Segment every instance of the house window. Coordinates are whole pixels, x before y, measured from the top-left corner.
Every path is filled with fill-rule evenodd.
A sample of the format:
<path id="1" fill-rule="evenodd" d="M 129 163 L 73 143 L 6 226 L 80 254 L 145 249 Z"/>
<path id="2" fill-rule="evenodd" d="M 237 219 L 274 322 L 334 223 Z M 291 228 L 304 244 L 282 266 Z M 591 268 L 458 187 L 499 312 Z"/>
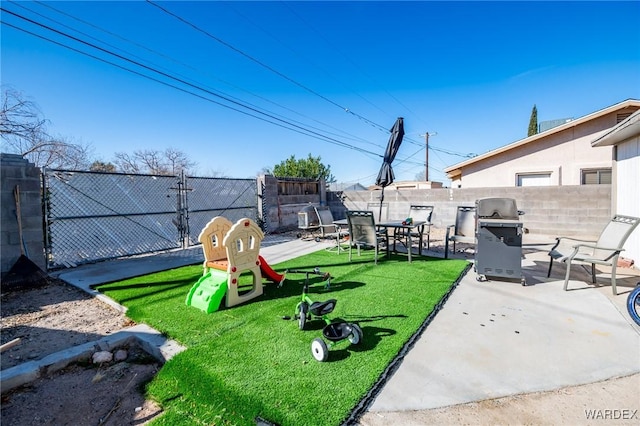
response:
<path id="1" fill-rule="evenodd" d="M 611 184 L 612 180 L 612 173 L 610 167 L 605 169 L 594 169 L 582 170 L 581 184 L 585 185 L 594 184 Z"/>
<path id="2" fill-rule="evenodd" d="M 517 186 L 521 187 L 530 186 L 551 186 L 551 173 L 530 173 L 528 174 L 517 174 Z"/>

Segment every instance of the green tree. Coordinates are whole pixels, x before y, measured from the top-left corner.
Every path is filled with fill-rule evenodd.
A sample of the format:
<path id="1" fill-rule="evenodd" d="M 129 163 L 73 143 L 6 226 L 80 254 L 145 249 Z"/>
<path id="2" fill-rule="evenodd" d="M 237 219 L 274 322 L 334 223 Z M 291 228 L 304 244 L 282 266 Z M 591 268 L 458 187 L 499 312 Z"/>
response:
<path id="1" fill-rule="evenodd" d="M 106 163 L 102 161 L 97 160 L 93 162 L 89 168 L 90 171 L 103 172 L 113 173 L 116 172 L 116 166 L 113 164 L 109 162 Z"/>
<path id="2" fill-rule="evenodd" d="M 537 108 L 535 104 L 534 105 L 531 113 L 530 120 L 528 130 L 528 136 L 530 136 L 534 135 L 538 133 L 538 125 L 537 112 Z"/>
<path id="3" fill-rule="evenodd" d="M 335 182 L 335 177 L 331 174 L 330 167 L 323 164 L 320 156 L 313 157 L 310 153 L 306 159 L 296 159 L 294 155 L 274 166 L 271 174 L 276 177 L 298 177 L 318 180 L 323 178 L 327 184 Z"/>

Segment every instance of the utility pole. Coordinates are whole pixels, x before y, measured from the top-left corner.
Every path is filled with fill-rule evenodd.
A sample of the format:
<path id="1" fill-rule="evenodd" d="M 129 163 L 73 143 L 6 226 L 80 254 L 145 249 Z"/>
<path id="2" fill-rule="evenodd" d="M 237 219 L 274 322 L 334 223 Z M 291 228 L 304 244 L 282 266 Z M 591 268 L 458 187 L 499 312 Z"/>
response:
<path id="1" fill-rule="evenodd" d="M 429 146 L 428 147 L 429 141 L 429 137 L 437 135 L 439 133 L 435 132 L 433 133 L 425 132 L 425 181 L 429 181 Z"/>
<path id="2" fill-rule="evenodd" d="M 425 132 L 425 145 L 426 143 L 425 150 L 425 154 L 426 158 L 425 165 L 425 179 L 428 183 L 429 179 L 429 173 L 428 169 L 429 161 L 429 153 L 428 149 L 429 149 L 428 145 L 429 141 L 429 132 Z"/>

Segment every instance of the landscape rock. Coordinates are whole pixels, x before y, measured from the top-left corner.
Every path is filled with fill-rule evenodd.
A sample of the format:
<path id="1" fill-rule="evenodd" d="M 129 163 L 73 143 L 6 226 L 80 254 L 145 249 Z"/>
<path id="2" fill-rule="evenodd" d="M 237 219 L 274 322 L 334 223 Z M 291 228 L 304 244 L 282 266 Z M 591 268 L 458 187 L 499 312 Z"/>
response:
<path id="1" fill-rule="evenodd" d="M 127 351 L 123 349 L 118 349 L 120 350 L 117 350 L 114 356 L 114 360 L 117 362 L 120 362 L 126 360 L 128 356 L 128 352 Z"/>
<path id="2" fill-rule="evenodd" d="M 100 364 L 108 362 L 111 362 L 113 359 L 113 355 L 111 352 L 107 351 L 101 351 L 94 353 L 92 357 L 92 362 L 95 364 Z"/>

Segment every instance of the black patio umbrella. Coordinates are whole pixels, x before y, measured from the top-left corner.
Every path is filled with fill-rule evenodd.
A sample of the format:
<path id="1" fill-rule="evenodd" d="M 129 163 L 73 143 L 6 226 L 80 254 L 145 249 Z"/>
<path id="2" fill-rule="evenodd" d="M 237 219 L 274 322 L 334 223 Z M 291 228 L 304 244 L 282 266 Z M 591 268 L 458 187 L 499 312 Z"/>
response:
<path id="1" fill-rule="evenodd" d="M 375 183 L 382 188 L 380 203 L 379 220 L 381 220 L 382 206 L 384 198 L 384 188 L 394 182 L 394 173 L 392 167 L 392 163 L 398 151 L 403 139 L 404 131 L 403 118 L 399 117 L 394 124 L 390 131 L 391 133 L 385 152 L 382 165 Z"/>

